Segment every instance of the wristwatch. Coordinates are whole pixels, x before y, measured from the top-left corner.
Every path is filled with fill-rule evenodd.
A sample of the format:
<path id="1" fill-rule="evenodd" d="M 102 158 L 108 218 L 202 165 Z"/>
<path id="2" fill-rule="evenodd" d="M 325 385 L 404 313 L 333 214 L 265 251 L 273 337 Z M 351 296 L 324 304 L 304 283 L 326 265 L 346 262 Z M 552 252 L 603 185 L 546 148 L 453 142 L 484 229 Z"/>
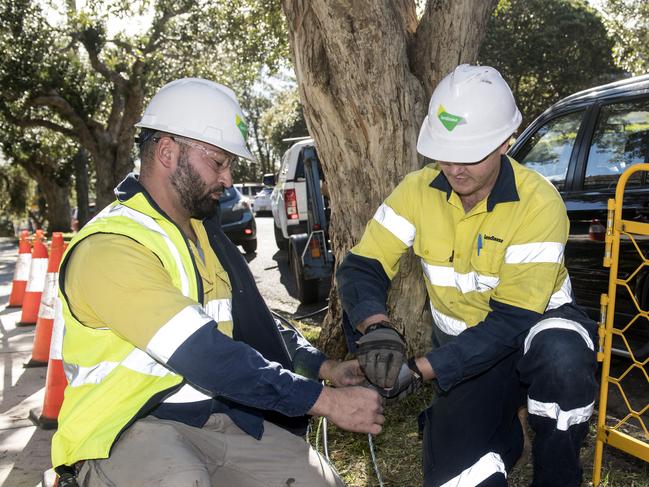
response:
<path id="1" fill-rule="evenodd" d="M 407 361 L 407 365 L 417 379 L 423 379 L 423 375 L 421 371 L 417 365 L 415 357 L 410 357 Z"/>

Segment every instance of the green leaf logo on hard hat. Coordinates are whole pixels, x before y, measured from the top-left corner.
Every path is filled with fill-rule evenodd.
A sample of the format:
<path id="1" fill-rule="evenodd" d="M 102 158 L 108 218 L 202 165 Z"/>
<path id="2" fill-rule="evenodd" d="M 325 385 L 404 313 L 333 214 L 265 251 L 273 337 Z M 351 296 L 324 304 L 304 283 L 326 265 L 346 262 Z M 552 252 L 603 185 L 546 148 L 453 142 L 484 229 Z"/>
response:
<path id="1" fill-rule="evenodd" d="M 248 128 L 244 120 L 236 114 L 235 121 L 237 127 L 240 131 L 245 141 L 246 139 L 247 141 L 248 133 Z"/>
<path id="2" fill-rule="evenodd" d="M 464 118 L 447 112 L 443 106 L 444 105 L 439 105 L 437 116 L 440 121 L 449 132 L 453 130 L 458 125 L 466 123 Z"/>

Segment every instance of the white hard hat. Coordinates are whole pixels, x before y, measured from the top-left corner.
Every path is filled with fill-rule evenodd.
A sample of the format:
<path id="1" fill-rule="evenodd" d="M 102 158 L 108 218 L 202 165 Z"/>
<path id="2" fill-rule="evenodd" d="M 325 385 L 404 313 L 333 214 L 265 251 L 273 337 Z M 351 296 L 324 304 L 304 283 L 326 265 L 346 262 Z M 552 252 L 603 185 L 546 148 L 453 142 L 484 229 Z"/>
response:
<path id="1" fill-rule="evenodd" d="M 509 87 L 498 71 L 492 67 L 463 64 L 457 67 L 439 83 L 431 98 L 427 115 L 420 130 L 417 147 L 419 153 L 433 160 L 456 163 L 470 163 L 480 161 L 501 145 L 520 125 L 522 118 Z"/>
<path id="2" fill-rule="evenodd" d="M 247 125 L 242 111 L 232 90 L 225 86 L 208 80 L 197 78 L 183 78 L 167 84 L 156 93 L 149 103 L 142 118 L 135 126 L 141 128 L 146 128 L 183 136 L 210 144 L 236 155 L 252 161 L 256 160 L 246 145 L 247 133 Z"/>

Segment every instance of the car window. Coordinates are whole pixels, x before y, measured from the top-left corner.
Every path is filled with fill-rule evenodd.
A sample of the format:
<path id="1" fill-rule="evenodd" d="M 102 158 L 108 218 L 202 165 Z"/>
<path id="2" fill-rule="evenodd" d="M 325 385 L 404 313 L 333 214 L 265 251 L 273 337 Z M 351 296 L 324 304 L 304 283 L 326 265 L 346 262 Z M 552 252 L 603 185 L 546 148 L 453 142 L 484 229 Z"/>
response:
<path id="1" fill-rule="evenodd" d="M 304 158 L 303 153 L 304 155 L 304 150 L 301 150 L 298 157 L 297 164 L 295 169 L 294 180 L 298 180 L 302 179 L 302 181 L 305 177 L 304 170 Z"/>
<path id="2" fill-rule="evenodd" d="M 636 164 L 649 162 L 649 99 L 606 105 L 601 108 L 597 124 L 589 151 L 583 189 L 608 188 L 614 188 L 620 175 L 628 168 Z M 632 177 L 627 184 L 636 186 L 641 185 L 644 173 L 639 172 Z"/>
<path id="3" fill-rule="evenodd" d="M 526 142 L 517 156 L 519 162 L 527 167 L 540 173 L 549 180 L 560 190 L 565 187 L 565 181 L 569 163 L 577 134 L 585 111 L 581 110 L 558 117 L 551 120 L 539 128 Z"/>

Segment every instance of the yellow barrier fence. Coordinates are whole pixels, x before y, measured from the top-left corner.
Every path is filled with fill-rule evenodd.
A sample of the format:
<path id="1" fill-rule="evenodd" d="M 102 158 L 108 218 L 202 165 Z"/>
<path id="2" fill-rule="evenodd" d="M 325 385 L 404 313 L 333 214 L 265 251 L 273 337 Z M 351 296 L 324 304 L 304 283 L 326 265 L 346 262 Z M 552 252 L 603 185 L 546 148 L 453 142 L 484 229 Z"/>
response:
<path id="1" fill-rule="evenodd" d="M 626 185 L 631 177 L 639 171 L 649 172 L 649 164 L 639 164 L 633 166 L 622 174 L 617 185 L 615 199 L 608 200 L 608 211 L 604 266 L 610 268 L 608 294 L 601 295 L 600 351 L 597 359 L 602 362 L 602 372 L 593 477 L 594 486 L 600 486 L 604 444 L 618 449 L 649 463 L 649 404 L 642 405 L 630 399 L 629 391 L 624 389 L 625 379 L 632 375 L 642 377 L 647 381 L 640 380 L 642 387 L 649 387 L 648 358 L 639 357 L 632 345 L 628 335 L 642 327 L 649 331 L 649 316 L 646 303 L 642 303 L 636 296 L 639 284 L 641 289 L 648 284 L 649 261 L 641 247 L 647 248 L 646 242 L 649 237 L 649 223 L 638 219 L 628 220 L 623 219 L 623 205 Z M 611 353 L 614 340 L 625 348 L 629 358 L 622 371 L 611 375 Z M 622 400 L 625 410 L 625 416 L 618 419 L 607 417 L 607 406 L 613 392 Z M 616 299 L 618 290 L 621 297 L 632 303 L 621 318 L 619 312 L 615 323 Z M 630 269 L 628 265 L 631 261 L 638 264 Z M 632 193 L 627 192 L 627 198 L 633 198 Z M 619 269 L 622 261 L 624 270 Z"/>

